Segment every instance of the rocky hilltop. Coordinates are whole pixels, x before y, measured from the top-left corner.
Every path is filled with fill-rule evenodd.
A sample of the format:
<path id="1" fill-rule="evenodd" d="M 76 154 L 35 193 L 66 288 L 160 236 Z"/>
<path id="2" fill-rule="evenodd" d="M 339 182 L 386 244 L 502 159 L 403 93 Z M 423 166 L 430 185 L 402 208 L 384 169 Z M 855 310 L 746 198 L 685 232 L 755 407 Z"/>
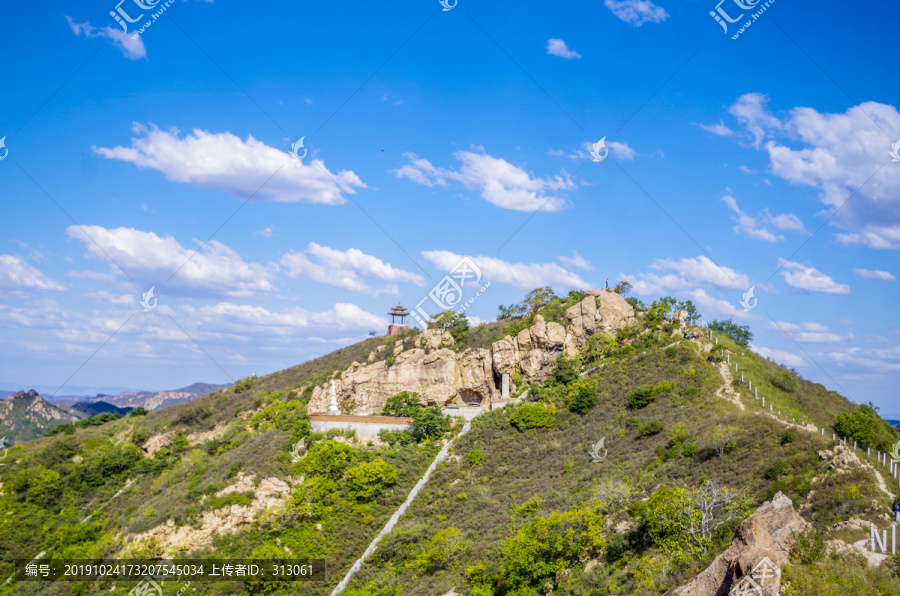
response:
<path id="1" fill-rule="evenodd" d="M 532 326 L 521 331 L 514 337 L 508 335 L 487 348 L 472 348 L 459 352 L 452 350 L 453 340 L 449 333 L 436 329 L 429 330 L 416 337 L 412 349 L 404 349 L 404 341 L 397 341 L 390 355 L 392 359 L 376 360 L 391 348 L 385 345 L 370 353 L 365 364 L 354 362 L 334 381 L 337 398 L 349 414 L 371 414 L 380 412 L 388 398 L 402 391 L 417 392 L 426 405 L 458 405 L 477 402 L 483 407 L 490 408 L 491 401 L 501 397 L 502 374 L 521 374 L 524 384 L 543 381 L 552 371 L 556 357 L 564 352 L 574 355 L 588 338 L 600 332 L 613 334 L 631 323 L 635 316 L 633 307 L 620 295 L 608 290 L 591 290 L 582 301 L 569 308 L 565 314 L 568 323 L 546 322 L 539 313 Z M 330 381 L 314 388 L 308 409 L 315 413 L 327 411 L 330 398 Z M 513 382 L 511 390 L 518 389 Z"/>
<path id="2" fill-rule="evenodd" d="M 44 400 L 34 389 L 26 391 L 20 391 L 9 396 L 0 402 L 0 436 L 4 436 L 11 441 L 24 441 L 40 436 L 49 428 L 59 424 L 75 422 L 79 417 L 69 413 Z"/>

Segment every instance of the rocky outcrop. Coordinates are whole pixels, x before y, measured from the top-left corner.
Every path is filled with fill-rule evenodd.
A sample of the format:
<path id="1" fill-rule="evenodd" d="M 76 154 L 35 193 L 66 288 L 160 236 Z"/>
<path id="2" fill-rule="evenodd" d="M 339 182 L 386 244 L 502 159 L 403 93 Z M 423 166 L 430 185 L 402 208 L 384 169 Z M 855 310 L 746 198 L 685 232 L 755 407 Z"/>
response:
<path id="1" fill-rule="evenodd" d="M 492 400 L 500 398 L 501 375 L 521 373 L 525 382 L 541 381 L 552 372 L 556 356 L 564 352 L 574 354 L 588 338 L 599 332 L 614 333 L 634 321 L 634 308 L 617 293 L 592 289 L 583 300 L 566 311 L 567 324 L 548 322 L 538 313 L 531 327 L 493 343 L 489 348 L 474 348 L 459 352 L 449 349 L 455 342 L 450 334 L 438 329 L 428 330 L 415 337 L 412 349 L 404 350 L 402 340 L 391 347 L 381 347 L 371 353 L 364 364 L 354 363 L 335 380 L 336 394 L 345 411 L 354 414 L 378 414 L 389 397 L 403 391 L 417 392 L 422 398 L 424 405 L 465 405 L 474 401 L 488 408 Z M 315 413 L 326 412 L 330 399 L 330 381 L 313 389 L 308 411 Z M 390 365 L 377 357 L 387 349 L 395 356 Z"/>
<path id="2" fill-rule="evenodd" d="M 753 571 L 765 557 L 779 568 L 788 563 L 794 540 L 793 536 L 807 530 L 811 526 L 795 512 L 792 501 L 779 491 L 771 501 L 764 504 L 740 525 L 731 546 L 714 560 L 712 564 L 688 584 L 675 590 L 675 594 L 687 596 L 723 596 Z M 780 589 L 778 578 L 773 576 L 768 578 L 762 588 L 762 593 L 766 596 L 778 594 Z"/>
<path id="3" fill-rule="evenodd" d="M 139 545 L 148 541 L 154 541 L 169 556 L 182 551 L 190 552 L 211 544 L 214 536 L 237 531 L 260 517 L 264 511 L 276 511 L 283 508 L 292 491 L 292 487 L 286 482 L 274 477 L 264 478 L 254 487 L 254 475 L 246 476 L 239 473 L 235 484 L 219 491 L 216 496 L 222 496 L 233 493 L 254 492 L 254 498 L 249 506 L 235 504 L 225 508 L 203 512 L 199 528 L 188 525 L 178 527 L 172 519 L 145 532 L 128 537 L 126 542 Z"/>
<path id="4" fill-rule="evenodd" d="M 5 436 L 8 440 L 18 442 L 32 439 L 41 436 L 47 429 L 60 424 L 76 422 L 79 417 L 67 412 L 43 399 L 34 389 L 26 391 L 22 391 L 12 394 L 0 401 L 0 438 Z"/>

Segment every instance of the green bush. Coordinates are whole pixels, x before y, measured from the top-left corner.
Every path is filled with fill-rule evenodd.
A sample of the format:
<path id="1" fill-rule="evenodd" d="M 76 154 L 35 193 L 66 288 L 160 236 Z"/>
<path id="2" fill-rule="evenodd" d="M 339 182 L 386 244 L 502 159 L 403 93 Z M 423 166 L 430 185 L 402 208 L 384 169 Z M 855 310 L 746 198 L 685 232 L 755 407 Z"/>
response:
<path id="1" fill-rule="evenodd" d="M 556 411 L 552 405 L 546 406 L 539 404 L 524 404 L 517 409 L 509 418 L 509 423 L 520 431 L 537 428 L 548 428 L 554 426 Z"/>
<path id="2" fill-rule="evenodd" d="M 651 389 L 654 395 L 659 395 L 665 393 L 670 393 L 674 391 L 675 387 L 674 383 L 670 381 L 664 381 L 652 385 Z"/>
<path id="3" fill-rule="evenodd" d="M 133 417 L 141 416 L 145 416 L 150 412 L 142 407 L 139 406 L 132 409 L 128 414 L 130 416 L 135 416 Z"/>
<path id="4" fill-rule="evenodd" d="M 315 443 L 308 450 L 307 455 L 299 464 L 306 473 L 325 476 L 334 479 L 339 479 L 354 460 L 355 456 L 354 450 L 345 444 L 327 440 Z"/>
<path id="5" fill-rule="evenodd" d="M 582 364 L 580 358 L 568 356 L 565 352 L 556 357 L 555 369 L 551 377 L 553 384 L 566 385 L 578 379 L 580 375 Z"/>
<path id="6" fill-rule="evenodd" d="M 626 404 L 631 409 L 641 409 L 651 404 L 656 399 L 652 387 L 643 387 L 639 387 L 630 393 L 626 398 Z"/>
<path id="7" fill-rule="evenodd" d="M 765 478 L 772 480 L 776 480 L 780 477 L 789 473 L 790 469 L 790 464 L 785 460 L 778 460 L 767 468 L 764 473 Z"/>
<path id="8" fill-rule="evenodd" d="M 656 420 L 652 420 L 642 426 L 638 430 L 640 437 L 648 437 L 660 433 L 664 428 L 664 424 Z"/>
<path id="9" fill-rule="evenodd" d="M 683 445 L 682 450 L 682 455 L 687 458 L 691 458 L 695 456 L 699 452 L 699 448 L 697 444 L 693 443 L 688 443 Z"/>
<path id="10" fill-rule="evenodd" d="M 555 584 L 558 571 L 576 566 L 577 562 L 599 554 L 605 543 L 603 536 L 603 516 L 593 509 L 586 508 L 563 512 L 557 511 L 533 518 L 511 538 L 505 541 L 501 549 L 502 565 L 506 582 L 521 589 L 510 593 L 520 594 L 542 594 L 545 583 L 550 582 Z M 542 592 L 535 592 L 534 588 L 541 588 Z"/>
<path id="11" fill-rule="evenodd" d="M 569 409 L 575 413 L 584 414 L 591 410 L 598 402 L 597 387 L 596 381 L 584 379 L 580 379 L 573 383 L 569 396 Z"/>
<path id="12" fill-rule="evenodd" d="M 459 560 L 468 550 L 472 543 L 462 538 L 462 533 L 456 528 L 450 527 L 439 531 L 430 539 L 423 549 L 419 551 L 409 566 L 423 572 L 451 569 L 458 564 Z"/>
<path id="13" fill-rule="evenodd" d="M 625 424 L 626 428 L 637 428 L 641 426 L 642 422 L 639 417 L 630 417 L 626 419 Z"/>
<path id="14" fill-rule="evenodd" d="M 39 466 L 25 468 L 16 472 L 10 476 L 5 488 L 7 488 L 16 500 L 25 501 L 44 506 L 52 506 L 58 502 L 62 494 L 63 483 L 59 472 Z"/>
<path id="15" fill-rule="evenodd" d="M 251 388 L 254 381 L 254 377 L 247 377 L 238 380 L 233 387 L 234 393 L 239 394 Z"/>
<path id="16" fill-rule="evenodd" d="M 396 469 L 379 457 L 371 462 L 365 462 L 349 468 L 346 472 L 346 479 L 349 496 L 361 502 L 370 501 L 381 495 L 386 487 L 394 485 L 397 481 L 398 474 Z"/>
<path id="17" fill-rule="evenodd" d="M 410 431 L 417 440 L 430 439 L 434 440 L 439 439 L 450 429 L 451 423 L 450 416 L 444 415 L 440 406 L 434 406 L 426 408 L 421 408 L 411 416 L 413 420 Z"/>
<path id="18" fill-rule="evenodd" d="M 473 449 L 473 450 L 469 452 L 467 458 L 471 466 L 476 466 L 480 463 L 483 458 L 484 454 L 483 452 L 477 449 Z"/>
<path id="19" fill-rule="evenodd" d="M 783 433 L 780 438 L 780 445 L 784 445 L 792 443 L 796 440 L 796 436 L 794 432 L 788 430 Z"/>
<path id="20" fill-rule="evenodd" d="M 212 404 L 195 404 L 182 407 L 178 412 L 174 420 L 174 424 L 178 424 L 193 425 L 198 423 L 212 415 L 214 411 Z"/>
<path id="21" fill-rule="evenodd" d="M 534 495 L 521 505 L 515 506 L 513 508 L 514 513 L 521 515 L 530 515 L 540 510 L 542 504 L 542 500 L 538 496 Z"/>
<path id="22" fill-rule="evenodd" d="M 743 347 L 747 347 L 749 343 L 753 339 L 753 335 L 748 326 L 740 326 L 729 320 L 722 321 L 714 320 L 707 327 L 717 333 L 721 333 L 731 338 L 734 342 Z"/>
<path id="23" fill-rule="evenodd" d="M 770 378 L 770 383 L 776 387 L 786 392 L 791 393 L 795 392 L 798 387 L 798 382 L 789 372 L 784 372 Z"/>

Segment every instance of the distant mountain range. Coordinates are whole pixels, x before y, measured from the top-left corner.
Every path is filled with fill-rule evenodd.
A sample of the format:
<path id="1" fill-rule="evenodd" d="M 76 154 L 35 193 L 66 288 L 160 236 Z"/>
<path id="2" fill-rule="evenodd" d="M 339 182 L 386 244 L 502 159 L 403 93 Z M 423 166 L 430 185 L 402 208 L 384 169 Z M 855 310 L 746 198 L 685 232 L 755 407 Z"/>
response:
<path id="1" fill-rule="evenodd" d="M 900 428 L 900 420 L 887 420 L 888 423 L 895 427 Z"/>
<path id="2" fill-rule="evenodd" d="M 142 407 L 148 410 L 155 410 L 190 401 L 201 396 L 230 386 L 198 382 L 186 387 L 170 391 L 128 391 L 113 395 L 97 394 L 93 397 L 81 396 L 62 396 L 58 399 L 46 400 L 34 390 L 16 392 L 0 390 L 0 438 L 6 437 L 7 443 L 23 442 L 41 436 L 52 426 L 73 422 L 105 412 L 117 413 L 123 416 L 136 407 Z"/>

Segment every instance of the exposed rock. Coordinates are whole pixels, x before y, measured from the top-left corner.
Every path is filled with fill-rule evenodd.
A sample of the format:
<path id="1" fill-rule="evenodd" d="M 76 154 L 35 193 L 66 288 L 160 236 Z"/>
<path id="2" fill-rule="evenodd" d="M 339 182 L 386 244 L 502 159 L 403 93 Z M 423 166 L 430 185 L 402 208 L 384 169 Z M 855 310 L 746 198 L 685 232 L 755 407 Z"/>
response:
<path id="1" fill-rule="evenodd" d="M 154 539 L 168 557 L 179 551 L 193 551 L 211 544 L 214 535 L 234 532 L 258 518 L 265 510 L 277 510 L 283 508 L 291 493 L 291 486 L 279 478 L 264 478 L 254 490 L 254 476 L 243 476 L 240 472 L 236 483 L 218 492 L 218 496 L 235 492 L 245 492 L 252 491 L 256 494 L 250 506 L 236 505 L 203 513 L 200 527 L 186 526 L 176 526 L 172 519 L 143 533 L 130 536 L 126 541 L 132 543 L 141 543 L 149 539 Z"/>
<path id="2" fill-rule="evenodd" d="M 227 423 L 220 423 L 215 427 L 208 431 L 197 432 L 188 434 L 186 438 L 191 446 L 206 442 L 219 437 L 223 435 L 227 429 Z"/>
<path id="3" fill-rule="evenodd" d="M 418 392 L 424 405 L 461 405 L 477 401 L 485 407 L 500 397 L 501 375 L 522 373 L 525 383 L 543 380 L 552 372 L 556 357 L 564 351 L 574 353 L 583 342 L 597 332 L 613 333 L 634 321 L 634 309 L 619 294 L 597 290 L 566 311 L 568 325 L 555 322 L 546 322 L 542 314 L 536 315 L 532 326 L 519 332 L 515 338 L 508 336 L 486 348 L 474 348 L 459 352 L 448 349 L 454 342 L 449 333 L 438 329 L 427 330 L 414 338 L 412 349 L 403 350 L 403 341 L 396 342 L 393 349 L 396 359 L 390 367 L 383 361 L 374 361 L 377 354 L 388 348 L 381 346 L 372 353 L 367 363 L 349 367 L 336 382 L 335 387 L 340 403 L 352 403 L 352 414 L 372 414 L 381 411 L 388 398 L 402 391 Z M 308 410 L 314 414 L 326 411 L 330 400 L 330 382 L 314 388 Z"/>
<path id="4" fill-rule="evenodd" d="M 680 327 L 685 327 L 688 317 L 688 312 L 685 310 L 681 310 L 677 311 L 673 314 L 673 321 L 678 323 Z"/>
<path id="5" fill-rule="evenodd" d="M 141 447 L 147 454 L 147 455 L 152 457 L 156 452 L 172 443 L 172 438 L 175 434 L 174 431 L 154 436 L 147 440 Z"/>
<path id="6" fill-rule="evenodd" d="M 712 564 L 689 583 L 675 590 L 675 594 L 690 596 L 713 596 L 726 593 L 745 576 L 766 556 L 777 566 L 782 567 L 789 562 L 790 551 L 794 543 L 794 537 L 811 526 L 795 512 L 791 500 L 779 491 L 772 500 L 761 505 L 754 514 L 742 522 L 730 547 L 715 559 Z M 777 594 L 779 586 L 774 582 L 766 587 L 765 596 Z"/>
<path id="7" fill-rule="evenodd" d="M 835 553 L 841 555 L 856 555 L 865 559 L 869 567 L 875 567 L 879 566 L 889 559 L 889 555 L 870 551 L 866 545 L 869 540 L 865 539 L 849 544 L 841 540 L 827 540 L 825 543 L 827 554 Z"/>

